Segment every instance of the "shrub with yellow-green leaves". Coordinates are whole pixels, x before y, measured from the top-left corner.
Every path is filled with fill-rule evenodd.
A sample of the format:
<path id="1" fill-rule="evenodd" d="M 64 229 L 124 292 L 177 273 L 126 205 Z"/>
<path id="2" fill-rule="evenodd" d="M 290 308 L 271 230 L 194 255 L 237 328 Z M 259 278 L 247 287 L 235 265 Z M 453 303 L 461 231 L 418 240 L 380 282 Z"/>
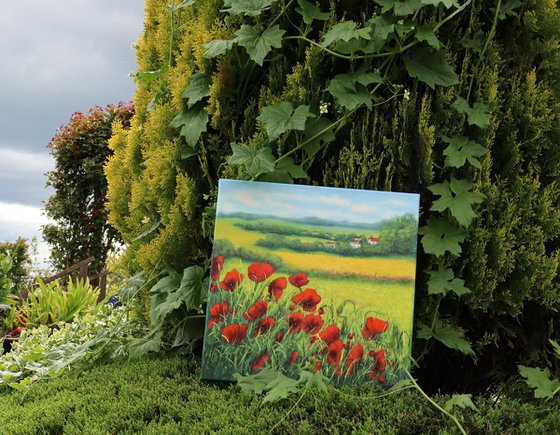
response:
<path id="1" fill-rule="evenodd" d="M 233 2 L 220 0 L 172 2 L 146 0 L 145 29 L 138 42 L 136 112 L 129 132 L 116 126 L 111 145 L 114 152 L 106 168 L 109 185 L 109 218 L 127 242 L 130 269 L 149 271 L 171 267 L 178 270 L 207 260 L 211 243 L 208 228 L 218 177 L 305 183 L 354 188 L 420 192 L 422 196 L 422 231 L 417 294 L 418 337 L 415 354 L 423 357 L 421 374 L 427 384 L 443 389 L 485 389 L 489 382 L 502 381 L 515 373 L 515 363 L 545 363 L 547 339 L 559 337 L 560 188 L 557 179 L 560 174 L 560 115 L 559 58 L 560 10 L 552 0 L 444 1 L 354 1 L 350 0 Z M 274 127 L 269 111 L 283 109 L 282 125 Z"/>

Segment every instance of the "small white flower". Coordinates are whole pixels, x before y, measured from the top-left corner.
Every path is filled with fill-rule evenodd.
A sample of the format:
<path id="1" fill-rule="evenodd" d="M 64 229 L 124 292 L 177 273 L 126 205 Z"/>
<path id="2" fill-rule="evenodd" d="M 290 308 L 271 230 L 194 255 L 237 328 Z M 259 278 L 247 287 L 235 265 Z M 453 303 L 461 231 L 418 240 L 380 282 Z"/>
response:
<path id="1" fill-rule="evenodd" d="M 326 114 L 328 113 L 328 109 L 329 103 L 325 102 L 321 102 L 319 108 L 319 113 L 322 114 Z"/>
<path id="2" fill-rule="evenodd" d="M 150 218 L 146 216 L 142 219 L 141 223 L 144 225 L 148 223 L 149 223 L 150 219 Z"/>
<path id="3" fill-rule="evenodd" d="M 411 94 L 408 89 L 405 89 L 404 92 L 403 98 L 408 101 L 410 98 Z"/>

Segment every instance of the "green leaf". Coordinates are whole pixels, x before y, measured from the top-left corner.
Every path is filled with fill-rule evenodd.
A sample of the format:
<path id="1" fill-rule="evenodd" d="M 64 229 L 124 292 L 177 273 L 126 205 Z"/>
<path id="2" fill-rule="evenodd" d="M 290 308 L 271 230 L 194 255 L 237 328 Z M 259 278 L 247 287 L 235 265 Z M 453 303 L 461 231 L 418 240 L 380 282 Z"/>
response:
<path id="1" fill-rule="evenodd" d="M 167 7 L 169 11 L 176 11 L 185 7 L 189 6 L 193 4 L 195 0 L 185 0 L 175 6 L 171 5 L 168 5 L 168 7 Z"/>
<path id="2" fill-rule="evenodd" d="M 214 40 L 204 45 L 205 51 L 202 57 L 209 58 L 213 58 L 224 54 L 232 48 L 236 40 L 227 40 L 217 39 L 219 40 Z"/>
<path id="3" fill-rule="evenodd" d="M 302 148 L 308 158 L 313 157 L 320 149 L 322 143 L 330 143 L 336 139 L 334 132 L 334 126 L 331 120 L 324 117 L 319 117 L 307 123 L 304 133 L 304 141 L 310 141 Z"/>
<path id="4" fill-rule="evenodd" d="M 481 145 L 464 136 L 454 136 L 450 138 L 446 136 L 442 138 L 450 145 L 442 153 L 446 156 L 445 163 L 447 167 L 461 168 L 467 161 L 473 166 L 477 168 L 481 167 L 480 161 L 476 158 L 486 154 L 487 150 Z"/>
<path id="5" fill-rule="evenodd" d="M 301 105 L 294 110 L 292 103 L 288 102 L 283 102 L 275 106 L 268 106 L 263 108 L 261 114 L 257 119 L 265 125 L 269 139 L 272 141 L 276 139 L 282 134 L 288 131 L 295 130 L 303 131 L 305 128 L 306 120 L 314 116 L 309 110 L 309 106 Z"/>
<path id="6" fill-rule="evenodd" d="M 435 89 L 435 85 L 450 86 L 458 84 L 458 78 L 451 66 L 445 62 L 441 53 L 427 48 L 416 48 L 407 53 L 402 57 L 407 71 L 410 76 L 418 79 L 424 82 L 433 89 Z"/>
<path id="7" fill-rule="evenodd" d="M 189 108 L 206 97 L 210 96 L 210 91 L 211 77 L 205 74 L 198 73 L 191 76 L 189 80 L 189 84 L 184 91 L 181 97 L 187 99 L 187 103 Z"/>
<path id="8" fill-rule="evenodd" d="M 307 179 L 308 176 L 304 169 L 300 166 L 295 164 L 291 157 L 287 157 L 282 159 L 277 163 L 276 168 L 277 170 L 286 171 L 289 175 L 295 179 Z"/>
<path id="9" fill-rule="evenodd" d="M 413 14 L 422 7 L 421 0 L 401 0 L 403 1 L 395 0 L 375 0 L 375 2 L 382 6 L 382 12 L 384 13 L 389 11 L 393 9 L 395 15 L 400 16 L 405 16 Z"/>
<path id="10" fill-rule="evenodd" d="M 269 367 L 266 367 L 254 375 L 249 375 L 243 376 L 237 373 L 233 375 L 236 380 L 239 387 L 244 391 L 248 393 L 262 394 L 266 390 L 268 385 L 276 379 L 278 375 L 282 375 L 281 373 Z"/>
<path id="11" fill-rule="evenodd" d="M 161 220 L 159 219 L 155 221 L 150 228 L 143 232 L 132 240 L 132 242 L 139 240 L 145 237 L 155 231 L 161 224 Z"/>
<path id="12" fill-rule="evenodd" d="M 188 310 L 197 309 L 199 308 L 207 293 L 209 284 L 205 277 L 205 270 L 199 266 L 190 266 L 184 270 L 183 277 L 182 277 L 178 291 L 182 293 L 182 297 Z"/>
<path id="13" fill-rule="evenodd" d="M 521 365 L 517 365 L 520 374 L 526 379 L 526 382 L 530 387 L 535 389 L 535 398 L 552 398 L 560 389 L 560 380 L 556 379 L 552 379 L 551 374 L 548 368 L 542 370 L 538 368 L 532 368 Z"/>
<path id="14" fill-rule="evenodd" d="M 180 347 L 192 343 L 194 340 L 202 338 L 204 334 L 205 322 L 198 312 L 194 311 L 190 311 L 176 326 L 176 331 L 174 341 L 173 339 L 172 347 Z"/>
<path id="15" fill-rule="evenodd" d="M 181 149 L 181 153 L 180 158 L 181 160 L 185 160 L 193 156 L 197 156 L 198 152 L 195 148 L 190 146 L 186 144 L 182 144 Z"/>
<path id="16" fill-rule="evenodd" d="M 487 104 L 476 102 L 471 108 L 466 100 L 459 96 L 456 101 L 450 106 L 459 112 L 467 114 L 468 120 L 469 125 L 476 125 L 481 128 L 484 128 L 490 125 L 490 120 L 492 111 L 496 105 L 492 103 Z"/>
<path id="17" fill-rule="evenodd" d="M 522 0 L 506 0 L 502 2 L 498 13 L 498 20 L 500 21 L 505 19 L 509 16 L 513 17 L 518 15 L 516 11 L 522 4 Z M 495 15 L 496 9 L 494 6 L 493 8 L 490 8 L 491 12 Z"/>
<path id="18" fill-rule="evenodd" d="M 348 109 L 352 110 L 362 105 L 366 105 L 368 108 L 372 108 L 372 96 L 367 89 L 366 86 L 373 83 L 382 83 L 384 79 L 377 73 L 356 73 L 352 74 L 341 74 L 334 76 L 331 80 L 327 89 L 335 99 L 339 105 Z"/>
<path id="19" fill-rule="evenodd" d="M 433 338 L 439 341 L 449 348 L 457 350 L 467 355 L 475 356 L 474 352 L 469 342 L 464 337 L 464 332 L 461 328 L 449 325 L 444 325 L 440 319 L 436 319 L 433 330 L 428 326 L 424 324 L 420 324 L 417 334 L 418 338 L 427 340 Z"/>
<path id="20" fill-rule="evenodd" d="M 263 12 L 269 9 L 271 5 L 277 2 L 279 0 L 224 0 L 224 6 L 229 9 L 223 9 L 222 11 L 228 13 L 232 15 L 236 15 L 241 14 L 254 17 L 259 15 Z"/>
<path id="21" fill-rule="evenodd" d="M 347 42 L 353 39 L 364 39 L 368 40 L 371 39 L 370 30 L 367 28 L 358 29 L 355 21 L 345 21 L 335 25 L 324 35 L 322 43 L 321 42 L 322 47 L 329 47 L 333 42 L 343 41 Z"/>
<path id="22" fill-rule="evenodd" d="M 243 166 L 249 175 L 253 177 L 261 173 L 273 172 L 275 168 L 275 160 L 269 147 L 266 147 L 255 149 L 243 144 L 238 144 L 232 143 L 231 146 L 233 153 L 229 160 L 229 164 L 239 165 Z"/>
<path id="23" fill-rule="evenodd" d="M 440 5 L 438 4 L 443 4 L 446 9 L 448 9 L 453 6 L 453 7 L 457 8 L 461 5 L 455 0 L 421 0 L 422 5 L 432 5 L 436 7 Z"/>
<path id="24" fill-rule="evenodd" d="M 373 37 L 383 41 L 387 40 L 389 35 L 394 32 L 394 24 L 391 18 L 387 16 L 383 15 L 378 15 L 367 21 L 367 23 L 373 26 L 374 31 L 373 32 Z"/>
<path id="25" fill-rule="evenodd" d="M 452 177 L 450 182 L 446 180 L 442 183 L 432 185 L 427 188 L 436 195 L 441 197 L 434 201 L 430 209 L 432 211 L 437 211 L 442 212 L 449 208 L 452 215 L 456 218 L 461 226 L 468 227 L 472 221 L 477 216 L 473 209 L 473 205 L 480 203 L 485 199 L 485 195 L 480 192 L 472 192 L 473 184 L 470 180 L 464 179 L 457 179 Z"/>
<path id="26" fill-rule="evenodd" d="M 427 222 L 427 225 L 419 229 L 419 233 L 423 235 L 421 242 L 426 253 L 438 256 L 442 256 L 447 252 L 457 256 L 461 255 L 461 248 L 460 243 L 462 243 L 466 237 L 467 233 L 462 229 L 457 227 L 447 220 L 430 217 Z"/>
<path id="27" fill-rule="evenodd" d="M 486 40 L 486 35 L 481 31 L 479 30 L 470 37 L 467 35 L 463 36 L 460 41 L 461 45 L 465 48 L 471 49 L 475 53 L 481 54 Z"/>
<path id="28" fill-rule="evenodd" d="M 209 118 L 207 113 L 203 108 L 194 107 L 178 114 L 172 121 L 169 126 L 172 128 L 181 128 L 180 135 L 184 137 L 188 145 L 192 147 L 195 147 L 202 133 L 206 131 Z"/>
<path id="29" fill-rule="evenodd" d="M 299 390 L 298 381 L 279 373 L 274 380 L 271 381 L 267 386 L 268 392 L 263 399 L 263 403 L 272 402 L 276 402 L 286 398 L 292 394 L 297 393 Z"/>
<path id="30" fill-rule="evenodd" d="M 303 17 L 303 21 L 307 24 L 312 24 L 313 20 L 317 20 L 322 21 L 328 20 L 330 15 L 326 12 L 322 12 L 318 6 L 308 1 L 304 0 L 297 0 L 299 7 L 295 10 Z"/>
<path id="31" fill-rule="evenodd" d="M 438 270 L 427 270 L 426 272 L 430 277 L 428 284 L 428 294 L 433 295 L 440 294 L 445 295 L 451 291 L 459 296 L 470 293 L 472 291 L 464 286 L 465 280 L 455 277 L 453 270 L 449 268 L 443 269 L 439 265 Z"/>
<path id="32" fill-rule="evenodd" d="M 463 409 L 468 408 L 474 411 L 478 411 L 472 400 L 472 394 L 455 394 L 445 403 L 445 411 L 451 412 L 453 407 L 456 406 Z"/>
<path id="33" fill-rule="evenodd" d="M 439 49 L 442 45 L 431 27 L 424 25 L 417 27 L 415 35 L 418 41 L 424 41 L 428 43 L 432 48 Z"/>
<path id="34" fill-rule="evenodd" d="M 321 371 L 316 372 L 312 373 L 306 370 L 302 370 L 300 373 L 300 377 L 298 383 L 303 384 L 307 387 L 316 389 L 323 392 L 328 392 L 329 378 L 323 375 Z"/>
<path id="35" fill-rule="evenodd" d="M 274 25 L 266 30 L 260 35 L 253 26 L 246 25 L 242 25 L 240 29 L 236 33 L 237 37 L 236 40 L 239 45 L 245 48 L 250 58 L 261 67 L 266 56 L 273 48 L 280 48 L 282 44 L 282 37 L 286 31 L 280 29 L 278 25 Z"/>
<path id="36" fill-rule="evenodd" d="M 293 178 L 290 174 L 286 171 L 275 169 L 273 172 L 263 173 L 256 177 L 256 181 L 259 181 L 277 183 L 292 184 L 294 183 Z"/>
<path id="37" fill-rule="evenodd" d="M 549 339 L 550 344 L 552 345 L 557 356 L 560 357 L 560 345 L 556 341 Z"/>
<path id="38" fill-rule="evenodd" d="M 137 338 L 132 339 L 128 345 L 129 358 L 139 358 L 144 356 L 151 352 L 155 353 L 159 353 L 161 349 L 162 341 L 161 339 L 163 332 L 159 332 L 153 336 L 154 337 L 150 336 Z"/>
<path id="39" fill-rule="evenodd" d="M 157 70 L 148 71 L 142 72 L 138 72 L 133 76 L 136 82 L 144 84 L 148 84 L 154 80 L 161 76 L 167 72 L 169 68 L 167 64 Z"/>

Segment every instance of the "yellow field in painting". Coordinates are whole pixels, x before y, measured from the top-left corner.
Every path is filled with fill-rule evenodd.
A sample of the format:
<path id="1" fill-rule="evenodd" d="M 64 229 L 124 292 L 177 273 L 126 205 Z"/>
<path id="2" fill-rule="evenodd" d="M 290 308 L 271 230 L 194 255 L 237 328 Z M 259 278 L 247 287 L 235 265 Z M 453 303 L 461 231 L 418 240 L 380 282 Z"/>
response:
<path id="1" fill-rule="evenodd" d="M 295 269 L 300 268 L 309 272 L 314 271 L 324 274 L 341 277 L 350 275 L 379 280 L 402 281 L 411 281 L 415 280 L 416 267 L 414 259 L 407 257 L 348 257 L 320 252 L 295 252 L 284 248 L 273 252 L 277 256 L 281 257 L 285 264 Z M 249 249 L 263 256 L 262 261 L 266 261 L 266 255 L 271 252 L 268 248 L 256 246 L 256 241 L 266 236 L 260 233 L 245 230 L 235 225 L 241 219 L 221 218 L 217 222 L 216 232 L 215 236 L 216 240 L 223 239 L 229 239 L 235 246 Z M 295 237 L 301 239 L 304 237 Z"/>
<path id="2" fill-rule="evenodd" d="M 331 305 L 336 308 L 348 300 L 352 301 L 356 306 L 368 311 L 368 315 L 378 316 L 398 326 L 401 331 L 412 331 L 414 299 L 414 283 L 388 282 L 356 278 L 342 278 L 315 276 L 311 272 L 309 276 L 310 282 L 306 287 L 312 287 L 322 296 L 322 305 Z M 224 267 L 226 271 L 235 268 L 241 273 L 246 275 L 249 262 L 235 258 L 226 260 Z M 353 313 L 352 307 L 348 304 L 342 315 Z M 270 279 L 287 275 L 282 273 L 275 273 Z M 290 286 L 287 291 L 294 291 L 294 287 Z"/>

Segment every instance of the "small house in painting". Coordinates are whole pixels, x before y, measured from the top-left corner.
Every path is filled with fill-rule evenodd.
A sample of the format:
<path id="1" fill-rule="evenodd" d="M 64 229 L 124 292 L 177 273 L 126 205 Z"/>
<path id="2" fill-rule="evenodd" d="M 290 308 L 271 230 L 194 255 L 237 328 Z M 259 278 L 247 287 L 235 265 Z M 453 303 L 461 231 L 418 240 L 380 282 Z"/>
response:
<path id="1" fill-rule="evenodd" d="M 367 240 L 368 244 L 371 245 L 377 245 L 379 242 L 379 238 L 375 237 L 369 237 Z"/>
<path id="2" fill-rule="evenodd" d="M 358 249 L 356 248 L 361 248 L 361 242 L 357 241 L 352 241 L 350 244 L 352 248 Z"/>
<path id="3" fill-rule="evenodd" d="M 328 248 L 334 249 L 335 247 L 335 242 L 331 241 L 327 241 L 326 243 L 325 241 L 325 246 Z"/>

